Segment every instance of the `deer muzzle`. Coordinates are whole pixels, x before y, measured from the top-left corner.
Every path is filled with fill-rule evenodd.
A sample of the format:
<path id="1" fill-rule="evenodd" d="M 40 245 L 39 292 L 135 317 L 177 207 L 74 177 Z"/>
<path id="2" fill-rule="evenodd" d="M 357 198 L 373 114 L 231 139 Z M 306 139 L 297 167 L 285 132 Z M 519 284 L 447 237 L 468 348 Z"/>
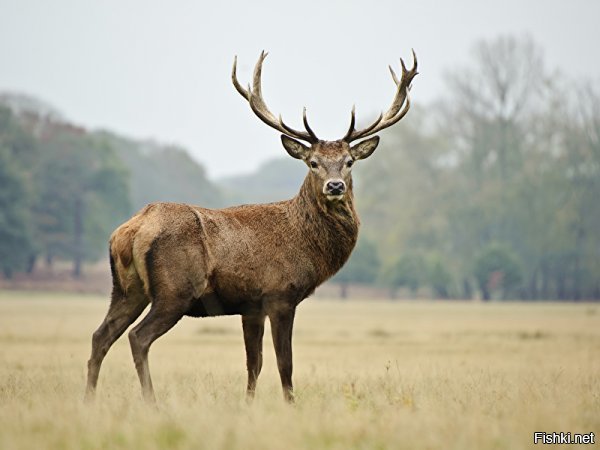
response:
<path id="1" fill-rule="evenodd" d="M 339 179 L 331 179 L 325 182 L 323 190 L 324 194 L 328 196 L 329 199 L 330 197 L 337 198 L 335 197 L 341 198 L 346 191 L 346 184 L 343 180 Z"/>

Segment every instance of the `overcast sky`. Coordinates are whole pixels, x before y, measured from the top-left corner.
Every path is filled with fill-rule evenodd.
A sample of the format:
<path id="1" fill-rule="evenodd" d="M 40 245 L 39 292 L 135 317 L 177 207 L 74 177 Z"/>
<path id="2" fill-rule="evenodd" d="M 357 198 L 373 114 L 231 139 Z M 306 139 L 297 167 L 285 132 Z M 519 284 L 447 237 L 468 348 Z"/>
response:
<path id="1" fill-rule="evenodd" d="M 208 170 L 210 177 L 250 171 L 267 158 L 284 154 L 277 132 L 260 122 L 231 85 L 230 74 L 234 54 L 239 58 L 238 76 L 244 86 L 250 80 L 252 68 L 262 48 L 270 52 L 263 69 L 263 94 L 270 108 L 293 126 L 300 127 L 302 106 L 307 106 L 311 127 L 324 139 L 340 138 L 347 129 L 350 109 L 356 102 L 358 121 L 387 108 L 395 91 L 386 65 L 398 66 L 398 57 L 409 59 L 411 47 L 418 53 L 420 73 L 411 90 L 413 102 L 426 104 L 442 92 L 444 71 L 466 63 L 474 41 L 504 34 L 529 34 L 542 46 L 548 67 L 560 67 L 572 77 L 600 78 L 600 1 L 590 0 L 413 1 L 346 1 L 308 0 L 292 3 L 281 0 L 224 1 L 0 0 L 0 89 L 32 94 L 47 102 L 72 121 L 90 128 L 106 128 L 128 136 L 184 145 Z"/>

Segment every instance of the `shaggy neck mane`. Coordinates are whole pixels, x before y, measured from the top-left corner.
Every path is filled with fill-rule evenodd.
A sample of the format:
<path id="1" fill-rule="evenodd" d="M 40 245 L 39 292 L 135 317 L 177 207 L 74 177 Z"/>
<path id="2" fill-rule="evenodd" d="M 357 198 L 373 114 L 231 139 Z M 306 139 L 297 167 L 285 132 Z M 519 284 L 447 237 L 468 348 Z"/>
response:
<path id="1" fill-rule="evenodd" d="M 322 275 L 324 281 L 338 271 L 348 259 L 357 241 L 359 225 L 359 219 L 354 208 L 354 200 L 352 186 L 352 182 L 348 183 L 348 189 L 342 201 L 328 201 L 320 191 L 320 188 L 314 185 L 310 172 L 306 177 L 298 195 L 290 201 L 290 213 L 298 225 L 307 245 L 314 252 L 314 261 L 318 262 L 319 268 L 319 275 Z"/>

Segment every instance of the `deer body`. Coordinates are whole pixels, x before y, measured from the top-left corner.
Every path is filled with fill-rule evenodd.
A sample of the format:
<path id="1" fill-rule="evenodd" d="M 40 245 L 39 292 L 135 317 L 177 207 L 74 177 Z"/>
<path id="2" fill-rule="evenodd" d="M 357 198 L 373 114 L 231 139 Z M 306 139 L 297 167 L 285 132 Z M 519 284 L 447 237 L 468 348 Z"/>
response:
<path id="1" fill-rule="evenodd" d="M 111 255 L 119 284 L 125 293 L 142 285 L 144 295 L 157 301 L 164 301 L 157 294 L 159 290 L 168 290 L 167 300 L 187 303 L 186 315 L 203 316 L 238 314 L 264 310 L 264 303 L 269 301 L 288 302 L 294 306 L 312 293 L 317 286 L 339 270 L 351 253 L 358 235 L 358 220 L 351 201 L 338 202 L 324 214 L 311 198 L 308 189 L 303 189 L 294 199 L 270 204 L 250 205 L 214 210 L 189 205 L 172 203 L 158 203 L 149 205 L 115 231 L 111 239 Z"/>
<path id="2" fill-rule="evenodd" d="M 234 62 L 233 84 L 260 119 L 283 133 L 281 142 L 290 155 L 305 162 L 310 169 L 297 196 L 290 200 L 270 204 L 248 205 L 216 210 L 175 203 L 156 203 L 148 205 L 113 233 L 110 240 L 110 254 L 113 288 L 109 312 L 92 337 L 92 354 L 89 361 L 86 398 L 91 399 L 94 394 L 102 361 L 111 346 L 151 303 L 150 310 L 143 320 L 130 331 L 129 336 L 133 357 L 145 398 L 153 401 L 154 395 L 148 362 L 148 354 L 151 343 L 172 328 L 184 315 L 198 317 L 237 314 L 242 316 L 248 375 L 247 394 L 252 398 L 262 365 L 262 342 L 265 318 L 269 317 L 284 397 L 292 402 L 292 330 L 296 306 L 344 265 L 357 241 L 359 221 L 354 208 L 351 171 L 354 161 L 371 156 L 380 139 L 375 136 L 350 146 L 352 140 L 364 138 L 399 121 L 409 109 L 408 88 L 416 73 L 416 62 L 409 72 L 402 61 L 403 72 L 401 81 L 391 72 L 398 89 L 392 106 L 371 125 L 360 131 L 354 130 L 354 109 L 348 134 L 338 141 L 320 141 L 309 127 L 304 113 L 305 132 L 294 130 L 275 118 L 262 99 L 260 80 L 264 52 L 255 68 L 253 89 L 244 90 L 237 81 Z M 309 142 L 309 147 L 289 136 Z"/>

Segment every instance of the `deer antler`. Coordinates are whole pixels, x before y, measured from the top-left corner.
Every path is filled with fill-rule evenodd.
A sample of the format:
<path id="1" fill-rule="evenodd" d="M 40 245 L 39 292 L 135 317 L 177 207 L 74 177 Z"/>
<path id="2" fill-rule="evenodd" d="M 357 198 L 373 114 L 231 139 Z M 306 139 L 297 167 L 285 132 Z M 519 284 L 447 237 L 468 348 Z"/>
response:
<path id="1" fill-rule="evenodd" d="M 280 115 L 278 119 L 271 113 L 263 99 L 262 95 L 261 82 L 262 64 L 267 55 L 263 50 L 254 69 L 252 88 L 249 84 L 247 90 L 242 87 L 237 78 L 236 72 L 237 66 L 237 56 L 235 57 L 232 72 L 232 81 L 237 91 L 248 101 L 251 108 L 258 117 L 265 123 L 271 127 L 287 135 L 312 143 L 319 142 L 318 138 L 309 126 L 306 114 L 306 107 L 303 111 L 303 121 L 306 131 L 299 131 L 292 128 L 285 124 Z"/>
<path id="2" fill-rule="evenodd" d="M 414 50 L 412 50 L 413 58 L 413 67 L 408 71 L 402 58 L 400 59 L 402 70 L 402 76 L 399 81 L 395 72 L 389 65 L 389 67 L 393 80 L 397 87 L 396 93 L 393 101 L 388 111 L 384 114 L 380 114 L 378 118 L 370 125 L 359 131 L 355 130 L 355 108 L 352 109 L 350 126 L 343 140 L 349 143 L 355 140 L 369 136 L 398 122 L 404 117 L 410 108 L 410 99 L 408 93 L 413 78 L 418 74 L 417 69 L 417 58 Z M 404 109 L 401 107 L 405 103 Z"/>

